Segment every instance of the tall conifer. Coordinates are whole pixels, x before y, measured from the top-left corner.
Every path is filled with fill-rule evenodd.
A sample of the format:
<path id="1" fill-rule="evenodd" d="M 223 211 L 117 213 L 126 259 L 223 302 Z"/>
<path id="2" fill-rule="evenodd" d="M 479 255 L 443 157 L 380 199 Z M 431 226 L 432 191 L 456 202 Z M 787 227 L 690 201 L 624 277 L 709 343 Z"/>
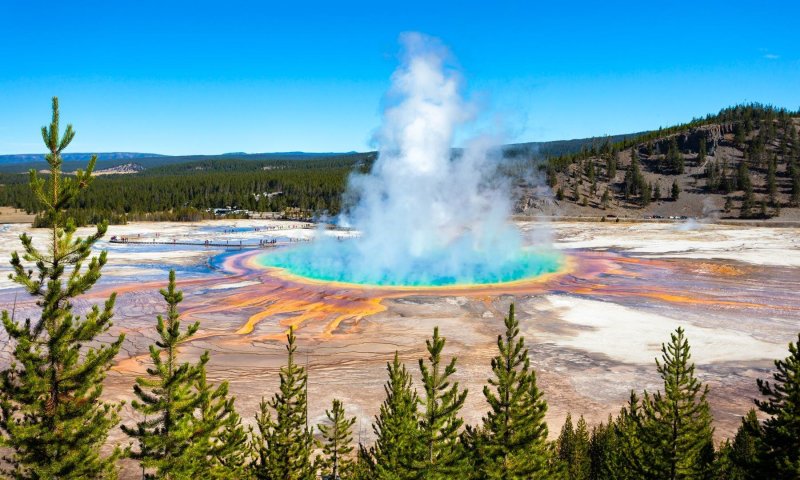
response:
<path id="1" fill-rule="evenodd" d="M 707 400 L 708 388 L 695 377 L 695 367 L 691 360 L 690 347 L 683 330 L 680 326 L 671 336 L 671 342 L 662 345 L 662 359 L 656 361 L 658 371 L 664 383 L 664 391 L 651 395 L 646 392 L 642 401 L 643 411 L 640 433 L 643 443 L 648 474 L 653 478 L 681 479 L 708 478 L 713 462 L 713 430 L 709 404 Z"/>
<path id="2" fill-rule="evenodd" d="M 590 441 L 590 436 L 587 424 L 581 415 L 576 427 L 573 427 L 570 413 L 568 413 L 557 442 L 558 457 L 566 469 L 567 477 L 572 480 L 588 480 L 591 472 Z"/>
<path id="3" fill-rule="evenodd" d="M 291 327 L 287 336 L 287 364 L 280 369 L 280 389 L 269 401 L 262 401 L 257 419 L 257 430 L 253 439 L 253 447 L 257 458 L 253 466 L 256 477 L 260 479 L 281 480 L 312 480 L 315 476 L 310 459 L 313 440 L 311 431 L 307 426 L 307 375 L 305 368 L 295 363 L 296 345 L 296 337 Z"/>
<path id="4" fill-rule="evenodd" d="M 318 462 L 322 479 L 327 480 L 349 479 L 353 471 L 354 461 L 351 454 L 354 449 L 352 445 L 353 438 L 352 433 L 352 428 L 356 420 L 355 416 L 347 419 L 341 400 L 333 399 L 331 410 L 326 410 L 327 423 L 317 425 L 323 439 L 318 445 L 322 450 L 322 456 Z"/>
<path id="5" fill-rule="evenodd" d="M 215 387 L 207 382 L 206 371 L 203 365 L 196 383 L 196 390 L 200 397 L 196 418 L 195 437 L 189 455 L 195 457 L 200 469 L 199 473 L 205 478 L 216 478 L 220 479 L 237 478 L 242 479 L 248 474 L 246 468 L 248 448 L 248 435 L 234 406 L 235 398 L 228 396 L 229 386 L 226 380 Z"/>
<path id="6" fill-rule="evenodd" d="M 416 478 L 413 462 L 423 457 L 423 446 L 419 426 L 418 406 L 419 400 L 416 392 L 412 387 L 411 376 L 399 359 L 396 351 L 392 363 L 387 363 L 388 379 L 384 387 L 386 397 L 372 426 L 377 438 L 370 455 L 374 461 L 374 478 L 381 480 L 410 480 Z"/>
<path id="7" fill-rule="evenodd" d="M 148 478 L 184 478 L 193 474 L 200 466 L 200 459 L 195 455 L 194 446 L 203 436 L 194 416 L 204 399 L 196 389 L 196 382 L 200 379 L 208 359 L 207 351 L 197 364 L 179 363 L 177 356 L 179 344 L 193 336 L 199 328 L 197 321 L 182 331 L 178 306 L 183 298 L 182 292 L 176 289 L 175 272 L 170 270 L 168 287 L 159 291 L 168 306 L 166 318 L 158 314 L 156 328 L 159 338 L 150 348 L 150 355 L 153 365 L 147 369 L 147 377 L 137 377 L 134 387 L 135 398 L 131 403 L 134 410 L 143 416 L 134 426 L 122 425 L 122 431 L 138 442 L 138 450 L 130 449 L 131 458 L 139 459 Z"/>
<path id="8" fill-rule="evenodd" d="M 505 333 L 497 338 L 498 355 L 491 360 L 493 376 L 483 391 L 490 409 L 483 419 L 482 438 L 477 441 L 477 456 L 483 478 L 499 479 L 548 478 L 549 447 L 547 441 L 548 430 L 544 419 L 547 409 L 547 405 L 537 385 L 535 372 L 530 366 L 530 361 L 523 337 L 519 336 L 519 326 L 513 303 L 509 308 L 509 315 L 504 319 Z"/>
<path id="9" fill-rule="evenodd" d="M 457 382 L 453 382 L 451 377 L 456 371 L 456 358 L 452 358 L 449 363 L 444 363 L 441 355 L 446 342 L 445 338 L 439 336 L 439 329 L 435 326 L 433 337 L 425 342 L 429 354 L 427 364 L 422 358 L 418 361 L 426 397 L 419 402 L 425 407 L 421 413 L 420 424 L 422 440 L 424 447 L 424 457 L 417 462 L 418 473 L 427 480 L 434 480 L 466 477 L 469 472 L 467 458 L 459 441 L 459 431 L 464 422 L 458 415 L 466 400 L 467 390 L 461 390 Z"/>
<path id="10" fill-rule="evenodd" d="M 765 473 L 760 464 L 761 454 L 764 450 L 763 439 L 763 430 L 754 410 L 752 409 L 742 418 L 742 422 L 732 442 L 729 443 L 730 447 L 728 454 L 730 473 L 730 480 L 759 480 Z"/>
<path id="11" fill-rule="evenodd" d="M 800 478 L 800 333 L 797 342 L 789 344 L 789 356 L 784 359 L 775 361 L 776 372 L 772 374 L 772 382 L 759 379 L 757 383 L 764 400 L 756 400 L 756 404 L 760 410 L 769 416 L 763 424 L 763 452 L 762 471 L 765 476 L 776 479 Z"/>
<path id="12" fill-rule="evenodd" d="M 0 429 L 3 446 L 9 449 L 2 469 L 15 478 L 111 478 L 116 476 L 115 462 L 119 449 L 109 457 L 100 456 L 100 448 L 106 441 L 109 431 L 118 421 L 119 405 L 100 400 L 104 378 L 123 341 L 123 334 L 111 339 L 110 343 L 94 347 L 96 339 L 110 328 L 115 295 L 111 295 L 101 308 L 94 304 L 83 317 L 73 312 L 73 299 L 87 292 L 97 281 L 106 262 L 106 251 L 90 259 L 92 247 L 106 233 L 107 223 L 98 223 L 95 233 L 83 238 L 75 237 L 76 224 L 66 211 L 90 184 L 97 157 L 92 157 L 85 171 L 78 170 L 73 177 L 62 175 L 62 153 L 76 135 L 70 124 L 60 136 L 58 98 L 52 98 L 52 122 L 40 130 L 48 150 L 46 160 L 50 168 L 49 176 L 43 180 L 34 170 L 30 170 L 30 186 L 43 210 L 44 219 L 50 229 L 48 246 L 35 246 L 32 238 L 26 234 L 19 236 L 25 253 L 20 257 L 15 251 L 11 258 L 13 273 L 9 276 L 33 297 L 41 311 L 40 317 L 19 322 L 6 311 L 1 312 L 3 326 L 13 347 L 10 365 L 0 373 Z M 35 264 L 35 270 L 28 270 L 28 263 Z"/>

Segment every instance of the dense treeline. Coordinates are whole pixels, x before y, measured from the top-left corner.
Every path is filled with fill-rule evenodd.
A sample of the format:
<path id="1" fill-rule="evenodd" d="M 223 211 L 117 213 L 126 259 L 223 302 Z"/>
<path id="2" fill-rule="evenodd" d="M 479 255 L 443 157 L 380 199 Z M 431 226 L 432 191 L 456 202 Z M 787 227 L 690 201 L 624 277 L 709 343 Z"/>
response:
<path id="1" fill-rule="evenodd" d="M 206 209 L 232 207 L 247 210 L 281 212 L 288 208 L 298 208 L 304 211 L 338 213 L 341 208 L 341 197 L 346 185 L 348 175 L 355 169 L 367 168 L 374 156 L 358 154 L 353 156 L 328 158 L 321 160 L 286 161 L 213 160 L 160 167 L 140 174 L 103 176 L 96 178 L 91 189 L 71 206 L 70 213 L 79 225 L 94 224 L 106 220 L 117 223 L 133 220 L 195 220 L 214 217 Z M 41 207 L 25 181 L 26 177 L 16 174 L 0 174 L 0 204 L 22 209 L 37 214 Z"/>

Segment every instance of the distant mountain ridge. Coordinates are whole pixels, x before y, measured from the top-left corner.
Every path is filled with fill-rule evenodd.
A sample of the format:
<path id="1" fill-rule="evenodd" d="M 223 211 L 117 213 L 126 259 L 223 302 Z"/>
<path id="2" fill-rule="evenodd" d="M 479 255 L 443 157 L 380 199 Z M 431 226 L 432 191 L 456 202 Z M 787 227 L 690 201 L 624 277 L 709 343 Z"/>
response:
<path id="1" fill-rule="evenodd" d="M 164 157 L 165 155 L 151 153 L 129 152 L 106 152 L 104 153 L 97 153 L 98 161 L 105 160 L 127 160 L 143 158 L 160 157 Z M 19 164 L 40 161 L 44 161 L 46 154 L 35 153 L 30 154 L 0 154 L 0 165 Z M 94 153 L 63 153 L 62 157 L 64 161 L 84 161 L 90 159 Z"/>
<path id="2" fill-rule="evenodd" d="M 98 153 L 97 169 L 111 169 L 129 163 L 133 160 L 144 170 L 161 166 L 209 160 L 297 160 L 320 159 L 358 154 L 360 152 L 314 152 L 290 151 L 288 152 L 267 152 L 261 153 L 229 152 L 221 154 L 172 155 L 132 152 L 108 152 Z M 500 146 L 505 157 L 523 155 L 538 159 L 545 159 L 551 156 L 575 153 L 593 147 L 598 147 L 607 141 L 613 143 L 638 136 L 645 132 L 627 134 L 581 138 L 577 139 L 509 144 Z M 30 169 L 41 169 L 45 154 L 0 154 L 0 171 L 22 173 Z M 64 171 L 85 167 L 85 161 L 91 158 L 92 153 L 64 153 Z M 455 147 L 454 151 L 461 150 Z"/>

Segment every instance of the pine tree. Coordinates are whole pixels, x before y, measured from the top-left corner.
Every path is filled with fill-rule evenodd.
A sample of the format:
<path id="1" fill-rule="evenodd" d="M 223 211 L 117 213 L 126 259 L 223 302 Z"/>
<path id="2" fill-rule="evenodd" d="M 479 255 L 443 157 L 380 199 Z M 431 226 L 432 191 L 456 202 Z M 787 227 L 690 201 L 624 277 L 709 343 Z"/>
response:
<path id="1" fill-rule="evenodd" d="M 767 177 L 767 192 L 769 196 L 771 206 L 776 206 L 777 202 L 777 185 L 776 180 L 777 158 L 774 157 L 769 161 Z"/>
<path id="2" fill-rule="evenodd" d="M 641 190 L 641 197 L 640 201 L 642 207 L 646 207 L 650 205 L 652 196 L 652 185 L 650 184 L 644 183 Z"/>
<path id="3" fill-rule="evenodd" d="M 248 440 L 247 433 L 234 406 L 234 398 L 228 396 L 228 382 L 222 382 L 215 388 L 206 381 L 206 370 L 203 363 L 196 384 L 196 390 L 200 397 L 195 430 L 195 437 L 188 455 L 194 458 L 198 466 L 197 472 L 205 478 L 225 479 L 230 478 L 245 478 L 247 474 L 246 467 Z"/>
<path id="4" fill-rule="evenodd" d="M 130 404 L 144 418 L 133 426 L 122 425 L 122 431 L 138 442 L 139 451 L 130 451 L 130 457 L 140 460 L 144 471 L 156 472 L 147 474 L 146 478 L 182 478 L 192 475 L 198 467 L 198 459 L 191 450 L 195 441 L 201 438 L 202 432 L 198 431 L 194 415 L 203 400 L 195 386 L 203 371 L 208 360 L 207 351 L 197 364 L 179 363 L 177 357 L 179 344 L 193 336 L 199 328 L 199 323 L 192 324 L 182 331 L 178 306 L 183 298 L 182 292 L 176 289 L 175 272 L 170 270 L 168 287 L 159 291 L 167 304 L 167 316 L 158 315 L 156 328 L 159 338 L 150 348 L 150 355 L 153 365 L 147 369 L 148 377 L 138 377 L 134 386 L 135 399 Z"/>
<path id="5" fill-rule="evenodd" d="M 417 471 L 422 478 L 434 480 L 463 477 L 468 474 L 468 464 L 466 456 L 459 441 L 458 433 L 463 424 L 463 420 L 458 415 L 466 400 L 467 390 L 460 390 L 457 382 L 453 382 L 451 378 L 456 371 L 456 358 L 452 358 L 450 362 L 443 365 L 441 355 L 447 339 L 439 336 L 439 329 L 435 326 L 433 337 L 425 342 L 429 353 L 427 365 L 421 358 L 418 362 L 426 396 L 419 403 L 425 407 L 419 422 L 424 450 L 424 458 L 417 462 Z"/>
<path id="6" fill-rule="evenodd" d="M 797 342 L 789 344 L 789 356 L 784 359 L 775 361 L 776 372 L 772 373 L 772 382 L 759 379 L 757 385 L 764 400 L 756 400 L 756 405 L 761 411 L 770 416 L 763 422 L 763 446 L 762 473 L 767 477 L 780 480 L 800 477 L 800 333 Z"/>
<path id="7" fill-rule="evenodd" d="M 351 480 L 375 480 L 378 478 L 406 478 L 404 477 L 375 477 L 376 464 L 369 450 L 363 444 L 359 444 L 355 463 L 352 470 Z"/>
<path id="8" fill-rule="evenodd" d="M 3 471 L 14 478 L 112 478 L 116 476 L 115 462 L 120 452 L 117 448 L 110 457 L 102 457 L 99 452 L 111 429 L 117 424 L 120 405 L 100 400 L 105 376 L 124 339 L 122 334 L 108 344 L 97 347 L 87 346 L 110 329 L 115 297 L 113 293 L 102 308 L 94 304 L 83 317 L 74 314 L 72 300 L 90 290 L 99 278 L 107 257 L 105 251 L 90 259 L 91 249 L 106 232 L 107 223 L 99 222 L 95 233 L 85 238 L 75 237 L 76 225 L 66 211 L 91 183 L 96 157 L 92 157 L 85 172 L 78 170 L 74 176 L 63 176 L 62 171 L 62 153 L 76 135 L 70 124 L 60 137 L 58 98 L 52 98 L 52 120 L 49 126 L 42 127 L 42 136 L 48 151 L 46 159 L 51 171 L 47 179 L 41 179 L 33 169 L 30 173 L 30 186 L 42 207 L 50 230 L 48 247 L 40 249 L 26 233 L 20 237 L 24 252 L 21 258 L 15 251 L 10 258 L 13 272 L 9 277 L 34 297 L 41 308 L 40 319 L 17 322 L 5 309 L 2 313 L 3 326 L 13 347 L 10 365 L 0 374 L 0 427 L 3 446 L 8 448 Z M 27 270 L 24 261 L 35 263 L 37 272 Z"/>
<path id="9" fill-rule="evenodd" d="M 573 457 L 570 463 L 570 478 L 578 480 L 582 479 L 589 480 L 591 471 L 590 440 L 590 433 L 585 419 L 581 416 L 578 421 L 576 426 L 574 440 L 574 450 Z"/>
<path id="10" fill-rule="evenodd" d="M 412 386 L 411 376 L 399 359 L 398 353 L 395 352 L 393 363 L 387 363 L 388 379 L 384 387 L 386 398 L 381 406 L 373 426 L 377 439 L 370 451 L 375 466 L 372 478 L 379 480 L 410 480 L 417 477 L 413 465 L 414 461 L 424 458 L 424 447 L 419 429 L 417 408 L 419 400 Z"/>
<path id="11" fill-rule="evenodd" d="M 616 175 L 618 162 L 619 162 L 619 156 L 617 151 L 614 151 L 610 157 L 608 161 L 607 168 L 607 175 L 609 182 L 613 182 Z"/>
<path id="12" fill-rule="evenodd" d="M 548 432 L 544 418 L 547 410 L 547 405 L 537 385 L 535 372 L 530 366 L 530 361 L 523 337 L 519 336 L 519 323 L 515 316 L 514 304 L 510 304 L 508 316 L 504 319 L 505 335 L 498 335 L 497 344 L 499 352 L 491 361 L 493 377 L 488 380 L 489 385 L 484 387 L 483 392 L 490 409 L 484 418 L 480 437 L 476 442 L 477 449 L 475 453 L 481 472 L 481 478 L 494 479 L 529 479 L 549 477 L 548 465 L 550 454 L 547 438 Z"/>
<path id="13" fill-rule="evenodd" d="M 589 454 L 590 456 L 590 473 L 589 478 L 594 480 L 622 478 L 617 474 L 622 470 L 621 466 L 620 449 L 620 441 L 614 423 L 614 419 L 609 415 L 607 424 L 600 423 L 593 428 L 590 440 Z"/>
<path id="14" fill-rule="evenodd" d="M 763 477 L 763 472 L 759 464 L 760 454 L 763 450 L 763 431 L 755 412 L 752 408 L 746 416 L 742 418 L 742 423 L 738 429 L 728 452 L 730 480 L 756 480 Z"/>
<path id="15" fill-rule="evenodd" d="M 643 440 L 648 465 L 647 470 L 652 478 L 683 479 L 704 478 L 709 474 L 713 460 L 713 430 L 709 405 L 707 401 L 708 387 L 703 385 L 694 375 L 694 364 L 690 362 L 690 348 L 683 329 L 679 327 L 671 336 L 670 344 L 662 344 L 662 359 L 656 361 L 658 371 L 664 383 L 664 391 L 650 395 L 646 391 L 642 402 L 643 412 L 640 433 Z"/>
<path id="16" fill-rule="evenodd" d="M 713 468 L 713 474 L 712 478 L 715 480 L 742 480 L 742 478 L 732 463 L 731 458 L 731 453 L 732 449 L 730 440 L 726 438 L 719 446 Z"/>
<path id="17" fill-rule="evenodd" d="M 608 208 L 610 200 L 610 193 L 608 188 L 606 188 L 601 199 L 601 203 L 602 207 L 604 210 Z"/>
<path id="18" fill-rule="evenodd" d="M 331 410 L 326 410 L 327 424 L 319 424 L 318 427 L 323 439 L 317 446 L 322 449 L 323 457 L 319 458 L 318 462 L 323 480 L 336 480 L 350 478 L 354 466 L 354 462 L 350 455 L 354 449 L 352 445 L 352 427 L 356 420 L 355 416 L 347 419 L 341 400 L 333 399 Z"/>
<path id="19" fill-rule="evenodd" d="M 619 454 L 620 460 L 617 470 L 612 472 L 611 478 L 623 480 L 630 480 L 648 478 L 646 466 L 650 459 L 646 457 L 644 441 L 642 434 L 643 413 L 641 407 L 641 402 L 635 392 L 631 391 L 629 402 L 621 411 L 614 425 L 614 429 L 619 442 Z"/>
<path id="20" fill-rule="evenodd" d="M 745 191 L 740 210 L 740 218 L 751 218 L 753 215 L 753 209 L 755 206 L 755 200 L 751 182 L 748 180 L 745 185 Z"/>
<path id="21" fill-rule="evenodd" d="M 684 160 L 683 156 L 680 151 L 678 146 L 676 137 L 673 136 L 670 142 L 669 148 L 667 154 L 667 163 L 669 168 L 673 174 L 684 174 Z"/>
<path id="22" fill-rule="evenodd" d="M 631 163 L 626 171 L 624 179 L 624 195 L 626 200 L 628 200 L 633 196 L 638 195 L 641 191 L 644 182 L 643 175 L 641 174 L 638 156 L 635 146 L 631 151 Z"/>
<path id="23" fill-rule="evenodd" d="M 744 190 L 752 189 L 752 184 L 748 167 L 746 162 L 742 161 L 739 165 L 737 172 L 737 184 L 739 189 Z"/>
<path id="24" fill-rule="evenodd" d="M 287 338 L 287 363 L 280 371 L 280 389 L 269 402 L 262 400 L 259 413 L 256 418 L 257 428 L 252 441 L 252 448 L 255 452 L 256 460 L 252 467 L 255 478 L 275 480 L 312 480 L 315 474 L 310 461 L 310 456 L 313 440 L 311 431 L 307 426 L 307 374 L 304 368 L 295 363 L 296 339 L 293 328 L 290 328 Z M 273 411 L 275 416 L 273 421 L 272 415 Z"/>
<path id="25" fill-rule="evenodd" d="M 574 480 L 588 480 L 591 472 L 590 441 L 590 437 L 587 424 L 581 415 L 576 429 L 573 426 L 570 413 L 568 414 L 557 441 L 558 456 L 562 463 L 566 466 L 567 478 Z"/>
<path id="26" fill-rule="evenodd" d="M 672 185 L 671 192 L 671 197 L 673 201 L 677 201 L 679 199 L 680 193 L 680 188 L 678 184 L 677 180 L 675 180 Z"/>

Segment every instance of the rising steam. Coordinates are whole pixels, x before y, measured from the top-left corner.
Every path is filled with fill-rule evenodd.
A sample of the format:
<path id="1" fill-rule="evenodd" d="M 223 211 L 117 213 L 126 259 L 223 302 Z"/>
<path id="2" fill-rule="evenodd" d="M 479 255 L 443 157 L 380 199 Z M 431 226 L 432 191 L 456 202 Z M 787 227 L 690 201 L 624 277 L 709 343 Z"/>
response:
<path id="1" fill-rule="evenodd" d="M 337 220 L 360 231 L 358 238 L 342 241 L 322 234 L 311 244 L 276 252 L 265 257 L 264 264 L 286 268 L 296 274 L 317 279 L 379 285 L 446 285 L 513 281 L 555 270 L 558 266 L 558 256 L 524 250 L 520 232 L 507 221 L 511 208 L 509 193 L 493 174 L 497 164 L 496 151 L 488 141 L 477 139 L 456 155 L 452 151 L 456 129 L 472 117 L 471 107 L 462 99 L 460 75 L 448 66 L 449 54 L 436 41 L 419 34 L 407 34 L 402 37 L 404 52 L 401 64 L 393 75 L 382 124 L 377 136 L 379 155 L 370 174 L 351 176 L 347 196 L 356 199 L 354 206 Z"/>

